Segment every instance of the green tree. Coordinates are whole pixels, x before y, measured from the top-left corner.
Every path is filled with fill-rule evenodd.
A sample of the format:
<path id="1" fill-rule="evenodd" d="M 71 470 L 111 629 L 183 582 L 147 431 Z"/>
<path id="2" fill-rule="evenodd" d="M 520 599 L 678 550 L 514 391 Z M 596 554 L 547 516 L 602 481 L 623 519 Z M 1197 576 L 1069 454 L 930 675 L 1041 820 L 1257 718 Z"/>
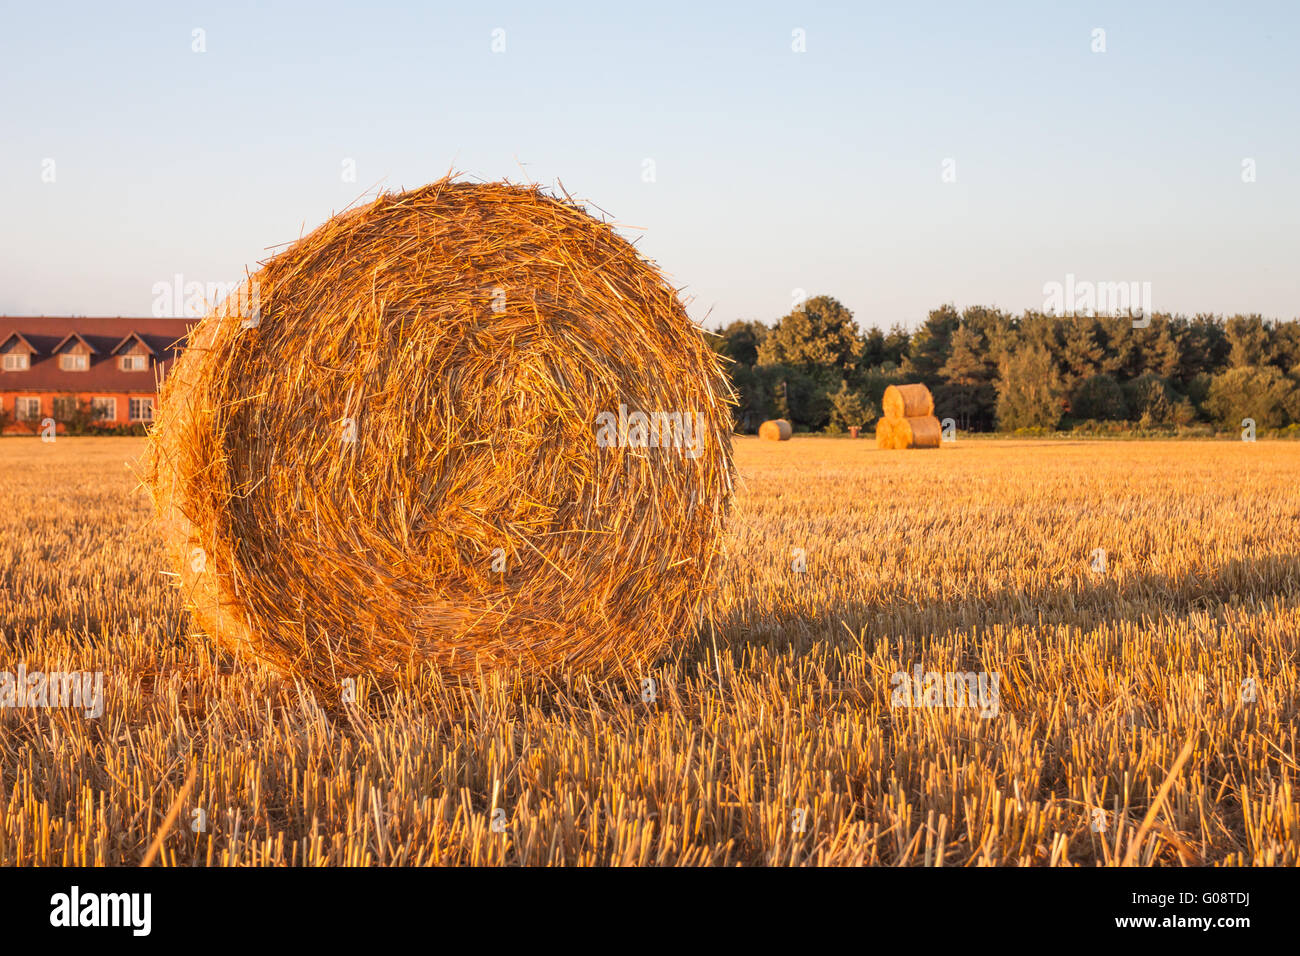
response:
<path id="1" fill-rule="evenodd" d="M 1070 404 L 1071 416 L 1076 419 L 1105 421 L 1109 420 L 1122 421 L 1128 417 L 1128 407 L 1124 392 L 1119 383 L 1110 375 L 1100 373 L 1084 379 L 1076 385 L 1071 395 Z"/>
<path id="2" fill-rule="evenodd" d="M 1131 328 L 1129 334 L 1133 344 L 1134 374 L 1152 373 L 1166 379 L 1176 375 L 1180 367 L 1181 353 L 1179 338 L 1179 327 L 1168 314 L 1155 313 L 1150 316 L 1150 323 L 1147 327 L 1135 329 Z"/>
<path id="3" fill-rule="evenodd" d="M 1176 425 L 1195 420 L 1255 419 L 1261 428 L 1300 418 L 1300 321 L 1277 322 L 1254 315 L 1219 316 L 1200 312 L 1191 318 L 1154 312 L 1148 325 L 1134 330 L 1130 315 L 1056 316 L 1033 311 L 1016 316 L 976 305 L 959 312 L 949 304 L 933 310 L 915 335 L 895 324 L 887 333 L 875 327 L 860 335 L 848 310 L 829 296 L 818 296 L 770 329 L 759 322 L 736 321 L 724 328 L 713 346 L 727 358 L 740 400 L 736 425 L 751 430 L 763 419 L 780 415 L 804 430 L 841 425 L 835 399 L 845 388 L 877 406 L 886 385 L 922 380 L 934 393 L 937 416 L 957 418 L 964 430 L 1056 423 L 1067 408 L 1071 419 L 1134 420 L 1143 425 Z"/>
<path id="4" fill-rule="evenodd" d="M 1124 391 L 1131 415 L 1135 417 L 1140 426 L 1146 428 L 1156 425 L 1185 425 L 1194 419 L 1195 411 L 1190 401 L 1174 392 L 1166 379 L 1149 371 L 1125 384 Z"/>
<path id="5" fill-rule="evenodd" d="M 1197 417 L 1203 420 L 1209 420 L 1213 417 L 1206 407 L 1206 403 L 1214 376 L 1208 373 L 1198 373 L 1185 383 L 1184 392 L 1189 400 L 1193 405 Z"/>
<path id="6" fill-rule="evenodd" d="M 780 375 L 784 370 L 780 367 L 767 367 L 736 364 L 731 367 L 731 375 L 737 395 L 737 405 L 734 411 L 734 420 L 736 429 L 745 433 L 755 433 L 763 421 L 781 416 L 776 409 L 775 395 Z"/>
<path id="7" fill-rule="evenodd" d="M 736 320 L 724 328 L 714 340 L 717 350 L 732 359 L 736 364 L 744 366 L 754 366 L 758 360 L 758 350 L 768 331 L 768 327 L 757 321 Z"/>
<path id="8" fill-rule="evenodd" d="M 1270 360 L 1270 329 L 1258 314 L 1250 315 L 1234 315 L 1225 322 L 1225 333 L 1230 349 L 1227 363 L 1232 367 L 1237 368 L 1263 365 Z"/>
<path id="9" fill-rule="evenodd" d="M 1102 373 L 1102 364 L 1106 351 L 1099 338 L 1100 327 L 1094 318 L 1086 316 L 1072 316 L 1063 320 L 1064 326 L 1064 341 L 1062 349 L 1062 359 L 1066 374 L 1064 378 L 1067 386 L 1072 388 L 1081 382 Z"/>
<path id="10" fill-rule="evenodd" d="M 1241 428 L 1242 419 L 1252 419 L 1260 429 L 1280 427 L 1297 413 L 1295 383 L 1282 374 L 1276 367 L 1267 365 L 1233 367 L 1214 377 L 1205 405 L 1216 421 L 1230 430 Z"/>
<path id="11" fill-rule="evenodd" d="M 963 319 L 963 324 L 952 334 L 948 359 L 938 373 L 945 384 L 935 387 L 936 413 L 944 417 L 952 415 L 963 430 L 983 430 L 993 426 L 996 407 L 996 390 L 994 386 L 997 368 L 985 337 L 974 324 L 967 324 Z"/>
<path id="12" fill-rule="evenodd" d="M 775 417 L 790 421 L 793 425 L 795 417 L 791 411 L 789 399 L 789 390 L 787 380 L 790 370 L 782 366 L 766 366 L 771 370 L 780 374 L 780 378 L 776 381 L 772 390 L 772 406 L 774 410 Z"/>
<path id="13" fill-rule="evenodd" d="M 870 368 L 891 364 L 895 366 L 901 365 L 909 351 L 911 335 L 902 325 L 894 324 L 887 333 L 876 327 L 870 328 L 863 337 L 859 364 L 860 368 Z"/>
<path id="14" fill-rule="evenodd" d="M 1105 352 L 1097 366 L 1098 372 L 1111 375 L 1121 381 L 1141 373 L 1142 361 L 1138 344 L 1132 333 L 1132 321 L 1129 317 L 1099 316 L 1094 320 L 1098 340 Z"/>
<path id="15" fill-rule="evenodd" d="M 981 336 L 969 326 L 962 325 L 952 335 L 948 357 L 945 363 L 939 370 L 939 375 L 950 382 L 962 385 L 976 385 L 986 381 L 989 376 L 986 344 Z"/>
<path id="16" fill-rule="evenodd" d="M 1180 364 L 1175 380 L 1190 393 L 1192 382 L 1203 375 L 1208 386 L 1209 377 L 1223 370 L 1227 363 L 1230 347 L 1223 324 L 1216 316 L 1201 313 L 1186 321 L 1183 332 Z"/>
<path id="17" fill-rule="evenodd" d="M 898 368 L 890 363 L 885 364 L 870 369 L 858 376 L 856 384 L 858 389 L 870 408 L 879 409 L 883 398 L 884 391 L 891 385 L 904 384 L 904 380 Z"/>
<path id="18" fill-rule="evenodd" d="M 766 365 L 783 365 L 812 373 L 820 370 L 833 369 L 837 380 L 852 371 L 861 350 L 860 337 L 850 310 L 831 296 L 821 295 L 812 298 L 785 316 L 768 333 L 757 349 L 758 363 Z"/>
<path id="19" fill-rule="evenodd" d="M 832 407 L 829 430 L 839 432 L 854 427 L 862 427 L 879 416 L 879 408 L 864 398 L 860 392 L 850 387 L 848 381 L 842 381 L 839 390 L 831 395 L 831 403 Z"/>
<path id="20" fill-rule="evenodd" d="M 1136 420 L 1145 418 L 1148 423 L 1158 419 L 1168 403 L 1166 383 L 1158 375 L 1148 372 L 1131 379 L 1123 385 L 1124 395 L 1132 417 Z"/>
<path id="21" fill-rule="evenodd" d="M 1273 345 L 1270 363 L 1279 368 L 1283 373 L 1294 377 L 1300 374 L 1300 322 L 1292 321 L 1276 325 L 1273 330 Z"/>
<path id="22" fill-rule="evenodd" d="M 824 371 L 809 373 L 800 368 L 787 366 L 770 367 L 779 369 L 780 379 L 776 394 L 776 405 L 777 417 L 786 418 L 793 426 L 812 431 L 819 431 L 825 428 L 830 420 L 832 405 L 830 397 L 829 373 Z"/>
<path id="23" fill-rule="evenodd" d="M 1000 428 L 1010 430 L 1024 427 L 1055 428 L 1061 418 L 1064 402 L 1065 390 L 1051 353 L 1043 345 L 1030 345 L 1004 357 L 1000 365 L 1000 379 L 998 386 L 997 416 Z"/>
<path id="24" fill-rule="evenodd" d="M 942 382 L 941 370 L 948 360 L 951 350 L 951 338 L 960 326 L 961 320 L 955 308 L 949 304 L 930 312 L 926 321 L 911 339 L 907 356 L 902 364 L 903 375 L 909 381 L 918 381 L 932 387 Z"/>

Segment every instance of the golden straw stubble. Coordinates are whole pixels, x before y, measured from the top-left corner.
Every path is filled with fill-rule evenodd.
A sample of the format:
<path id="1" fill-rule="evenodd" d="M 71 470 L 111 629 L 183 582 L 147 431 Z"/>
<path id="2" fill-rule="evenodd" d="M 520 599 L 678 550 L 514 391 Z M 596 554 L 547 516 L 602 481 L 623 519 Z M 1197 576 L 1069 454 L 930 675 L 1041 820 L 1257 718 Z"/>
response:
<path id="1" fill-rule="evenodd" d="M 730 385 L 714 352 L 665 279 L 607 224 L 532 187 L 440 181 L 330 220 L 263 266 L 244 291 L 257 312 L 214 311 L 199 324 L 161 393 L 145 476 L 180 585 L 198 627 L 226 647 L 323 688 L 364 673 L 383 685 L 406 667 L 427 663 L 452 676 L 506 666 L 534 676 L 565 668 L 596 670 L 642 663 L 691 633 L 716 573 L 733 484 Z"/>

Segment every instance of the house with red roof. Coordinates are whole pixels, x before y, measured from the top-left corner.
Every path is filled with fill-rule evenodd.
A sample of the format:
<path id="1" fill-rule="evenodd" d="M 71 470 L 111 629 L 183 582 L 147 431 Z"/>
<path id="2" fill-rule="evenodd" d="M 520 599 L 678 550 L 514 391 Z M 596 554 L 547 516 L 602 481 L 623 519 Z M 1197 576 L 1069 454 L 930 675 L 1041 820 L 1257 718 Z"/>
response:
<path id="1" fill-rule="evenodd" d="M 0 428 L 6 433 L 38 433 L 52 419 L 61 434 L 70 422 L 92 418 L 96 427 L 123 430 L 152 421 L 159 385 L 179 354 L 195 319 L 142 318 L 0 317 Z"/>

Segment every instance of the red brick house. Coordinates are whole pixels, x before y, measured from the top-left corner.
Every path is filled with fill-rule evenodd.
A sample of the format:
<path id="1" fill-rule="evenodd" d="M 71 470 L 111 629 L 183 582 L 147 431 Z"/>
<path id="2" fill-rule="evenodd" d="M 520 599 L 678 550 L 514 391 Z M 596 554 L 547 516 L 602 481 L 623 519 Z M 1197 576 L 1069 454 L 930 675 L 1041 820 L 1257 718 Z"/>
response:
<path id="1" fill-rule="evenodd" d="M 6 433 L 38 433 L 46 419 L 53 419 L 59 432 L 77 410 L 88 406 L 96 416 L 95 425 L 123 429 L 152 420 L 158 385 L 179 354 L 185 336 L 196 320 L 190 319 L 30 317 L 0 316 L 0 427 Z"/>

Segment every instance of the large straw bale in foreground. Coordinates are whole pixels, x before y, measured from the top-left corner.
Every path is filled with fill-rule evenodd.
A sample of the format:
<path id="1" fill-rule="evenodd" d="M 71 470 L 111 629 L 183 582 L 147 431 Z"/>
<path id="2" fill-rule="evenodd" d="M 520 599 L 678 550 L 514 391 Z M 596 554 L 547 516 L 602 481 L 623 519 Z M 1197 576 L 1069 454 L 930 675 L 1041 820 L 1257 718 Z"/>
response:
<path id="1" fill-rule="evenodd" d="M 441 181 L 332 219 L 267 263 L 249 282 L 259 309 L 220 309 L 204 318 L 163 388 L 145 473 L 180 585 L 198 626 L 226 647 L 323 688 L 364 672 L 383 685 L 400 670 L 427 661 L 451 676 L 509 664 L 532 676 L 562 667 L 633 666 L 688 635 L 719 563 L 721 534 L 732 491 L 730 388 L 714 353 L 664 278 L 609 226 L 532 188 Z"/>
<path id="2" fill-rule="evenodd" d="M 882 398 L 882 410 L 885 416 L 892 419 L 922 417 L 933 415 L 934 407 L 933 398 L 928 388 L 923 384 L 908 384 L 887 386 Z"/>
<path id="3" fill-rule="evenodd" d="M 792 435 L 792 427 L 789 421 L 782 419 L 765 421 L 761 424 L 758 432 L 760 439 L 774 441 L 785 441 L 790 439 Z"/>

